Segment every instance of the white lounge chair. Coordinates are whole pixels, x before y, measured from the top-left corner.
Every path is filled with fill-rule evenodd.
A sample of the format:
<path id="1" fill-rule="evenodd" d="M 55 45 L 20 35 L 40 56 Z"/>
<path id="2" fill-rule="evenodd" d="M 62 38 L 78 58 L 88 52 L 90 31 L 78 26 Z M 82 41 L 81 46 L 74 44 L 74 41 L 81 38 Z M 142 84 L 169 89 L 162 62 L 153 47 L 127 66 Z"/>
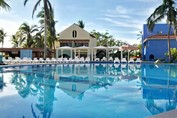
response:
<path id="1" fill-rule="evenodd" d="M 23 62 L 22 61 L 20 57 L 14 57 L 16 58 L 12 61 L 16 64 Z"/>
<path id="2" fill-rule="evenodd" d="M 9 60 L 4 57 L 2 57 L 2 60 L 4 64 L 7 64 L 11 61 Z"/>
<path id="3" fill-rule="evenodd" d="M 137 58 L 135 62 L 137 63 L 141 63 L 141 59 L 139 58 Z"/>
<path id="4" fill-rule="evenodd" d="M 30 58 L 24 57 L 23 56 L 22 63 L 31 63 L 32 61 Z"/>
<path id="5" fill-rule="evenodd" d="M 85 62 L 89 63 L 90 61 L 90 57 L 86 57 Z"/>
<path id="6" fill-rule="evenodd" d="M 61 58 L 57 58 L 56 61 L 58 63 L 62 63 L 63 59 Z"/>
<path id="7" fill-rule="evenodd" d="M 51 62 L 53 63 L 57 63 L 57 62 L 56 58 L 52 57 L 54 58 L 51 58 Z"/>
<path id="8" fill-rule="evenodd" d="M 67 58 L 63 58 L 63 62 L 66 63 L 70 62 L 69 61 Z"/>
<path id="9" fill-rule="evenodd" d="M 75 61 L 71 58 L 70 57 L 68 61 L 70 62 L 68 63 L 73 63 Z"/>
<path id="10" fill-rule="evenodd" d="M 39 58 L 39 62 L 42 63 L 46 62 L 45 61 L 43 58 Z"/>
<path id="11" fill-rule="evenodd" d="M 113 61 L 113 58 L 111 57 L 109 57 L 108 61 Z"/>
<path id="12" fill-rule="evenodd" d="M 106 61 L 106 57 L 104 57 L 100 60 L 102 61 Z"/>
<path id="13" fill-rule="evenodd" d="M 100 59 L 99 58 L 95 58 L 95 61 L 100 61 Z"/>
<path id="14" fill-rule="evenodd" d="M 80 63 L 80 59 L 76 56 L 74 59 L 74 62 L 79 63 Z"/>
<path id="15" fill-rule="evenodd" d="M 121 63 L 127 63 L 127 62 L 126 58 L 122 58 L 121 61 Z"/>
<path id="16" fill-rule="evenodd" d="M 80 60 L 81 63 L 84 63 L 85 61 L 84 57 L 81 57 Z"/>
<path id="17" fill-rule="evenodd" d="M 114 62 L 115 63 L 120 63 L 120 61 L 118 57 L 115 57 Z"/>
<path id="18" fill-rule="evenodd" d="M 128 63 L 134 63 L 134 59 L 132 58 L 131 57 L 129 61 L 128 59 Z"/>
<path id="19" fill-rule="evenodd" d="M 39 63 L 39 60 L 37 58 L 33 58 L 32 62 L 35 63 Z"/>
<path id="20" fill-rule="evenodd" d="M 53 62 L 49 59 L 51 58 L 46 58 L 45 63 L 50 63 Z"/>

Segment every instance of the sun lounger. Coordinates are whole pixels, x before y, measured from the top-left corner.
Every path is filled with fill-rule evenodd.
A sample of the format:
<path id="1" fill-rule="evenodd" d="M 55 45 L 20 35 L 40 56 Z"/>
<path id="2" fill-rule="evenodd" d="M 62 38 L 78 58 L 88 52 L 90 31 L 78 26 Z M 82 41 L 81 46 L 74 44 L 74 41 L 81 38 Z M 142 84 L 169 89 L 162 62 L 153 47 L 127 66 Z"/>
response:
<path id="1" fill-rule="evenodd" d="M 51 58 L 51 63 L 57 63 L 57 62 L 56 58 L 52 57 L 54 58 Z"/>
<path id="2" fill-rule="evenodd" d="M 53 62 L 49 59 L 51 58 L 46 58 L 45 63 L 50 63 Z"/>
<path id="3" fill-rule="evenodd" d="M 137 58 L 135 62 L 137 63 L 141 63 L 141 59 L 139 58 Z"/>
<path id="4" fill-rule="evenodd" d="M 37 58 L 33 58 L 32 63 L 39 63 L 40 62 Z"/>
<path id="5" fill-rule="evenodd" d="M 131 59 L 127 62 L 130 63 L 134 63 L 134 59 L 133 58 L 129 58 Z"/>
<path id="6" fill-rule="evenodd" d="M 84 63 L 85 61 L 84 57 L 81 57 L 80 60 L 81 63 Z"/>
<path id="7" fill-rule="evenodd" d="M 95 58 L 95 61 L 100 61 L 100 59 L 99 58 Z"/>
<path id="8" fill-rule="evenodd" d="M 108 61 L 113 61 L 113 58 L 111 57 L 109 57 Z"/>
<path id="9" fill-rule="evenodd" d="M 120 61 L 118 57 L 115 57 L 114 62 L 115 63 L 120 63 Z"/>
<path id="10" fill-rule="evenodd" d="M 121 63 L 127 63 L 127 62 L 126 58 L 122 58 L 121 61 Z"/>
<path id="11" fill-rule="evenodd" d="M 104 57 L 100 60 L 102 61 L 106 61 L 106 57 Z"/>
<path id="12" fill-rule="evenodd" d="M 61 58 L 57 58 L 56 61 L 58 63 L 62 63 L 63 59 Z"/>
<path id="13" fill-rule="evenodd" d="M 43 58 L 39 58 L 39 62 L 42 63 L 46 62 L 45 61 Z"/>
<path id="14" fill-rule="evenodd" d="M 90 62 L 90 58 L 88 56 L 85 60 L 85 62 L 89 63 Z"/>

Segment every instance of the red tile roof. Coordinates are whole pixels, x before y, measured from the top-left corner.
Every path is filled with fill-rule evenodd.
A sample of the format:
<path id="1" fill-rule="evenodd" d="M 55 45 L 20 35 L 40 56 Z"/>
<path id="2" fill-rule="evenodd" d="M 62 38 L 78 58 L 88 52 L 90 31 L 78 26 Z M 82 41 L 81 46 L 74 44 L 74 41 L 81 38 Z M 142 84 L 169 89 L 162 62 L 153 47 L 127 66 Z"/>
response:
<path id="1" fill-rule="evenodd" d="M 145 39 L 143 42 L 145 42 L 149 40 L 154 40 L 155 38 L 155 40 L 168 39 L 168 35 L 165 35 L 160 34 L 156 35 L 153 35 Z M 177 37 L 177 36 L 173 35 L 170 35 L 170 39 L 176 39 Z"/>
<path id="2" fill-rule="evenodd" d="M 148 39 L 168 39 L 168 35 L 154 35 L 147 38 Z M 170 39 L 176 39 L 176 36 L 174 35 L 170 35 Z"/>

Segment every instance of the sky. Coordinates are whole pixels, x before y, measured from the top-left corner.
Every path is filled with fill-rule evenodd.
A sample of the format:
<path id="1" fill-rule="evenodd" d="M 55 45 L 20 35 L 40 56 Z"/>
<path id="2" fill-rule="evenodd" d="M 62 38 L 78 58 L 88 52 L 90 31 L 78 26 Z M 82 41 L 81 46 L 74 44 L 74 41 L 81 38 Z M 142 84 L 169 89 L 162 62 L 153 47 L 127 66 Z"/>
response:
<path id="1" fill-rule="evenodd" d="M 140 44 L 140 39 L 138 40 L 137 34 L 143 30 L 143 24 L 146 24 L 147 19 L 154 10 L 156 8 L 162 3 L 162 0 L 50 0 L 51 3 L 54 9 L 55 21 L 57 21 L 56 25 L 56 29 L 57 33 L 61 33 L 60 32 L 74 23 L 76 23 L 82 19 L 85 24 L 85 30 L 89 32 L 95 30 L 102 33 L 108 32 L 111 35 L 117 40 L 121 40 L 126 42 L 130 44 Z M 32 18 L 32 11 L 35 4 L 38 0 L 29 0 L 26 6 L 24 6 L 24 0 L 5 0 L 11 7 L 11 11 L 6 11 L 0 8 L 0 28 L 4 29 L 8 36 L 5 38 L 5 42 L 3 47 L 12 47 L 10 40 L 12 34 L 15 34 L 18 29 L 24 21 L 30 25 L 39 25 L 39 19 L 36 18 L 36 14 L 40 11 L 43 5 L 42 2 L 35 13 L 34 18 Z"/>

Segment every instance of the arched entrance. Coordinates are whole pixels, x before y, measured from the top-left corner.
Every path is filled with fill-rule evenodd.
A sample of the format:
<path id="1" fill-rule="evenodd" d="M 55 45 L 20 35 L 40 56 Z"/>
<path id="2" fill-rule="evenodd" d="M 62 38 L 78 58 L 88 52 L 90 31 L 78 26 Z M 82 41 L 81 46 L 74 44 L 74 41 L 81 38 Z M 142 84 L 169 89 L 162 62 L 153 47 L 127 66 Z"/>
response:
<path id="1" fill-rule="evenodd" d="M 149 60 L 152 60 L 150 61 L 154 60 L 154 55 L 152 53 L 149 57 Z"/>

